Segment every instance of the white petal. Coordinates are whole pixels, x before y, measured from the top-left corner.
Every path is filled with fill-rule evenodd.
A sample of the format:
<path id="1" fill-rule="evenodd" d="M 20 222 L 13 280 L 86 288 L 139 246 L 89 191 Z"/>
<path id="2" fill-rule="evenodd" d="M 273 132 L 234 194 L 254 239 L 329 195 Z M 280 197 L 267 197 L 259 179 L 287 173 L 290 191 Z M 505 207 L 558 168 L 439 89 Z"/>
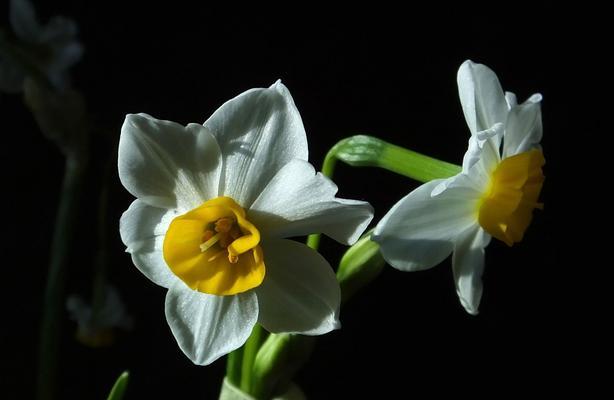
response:
<path id="1" fill-rule="evenodd" d="M 455 284 L 460 301 L 467 312 L 473 315 L 477 315 L 482 293 L 482 276 L 484 268 L 484 249 L 488 244 L 491 237 L 481 227 L 477 226 L 468 230 L 459 239 L 454 247 L 454 251 L 452 262 Z"/>
<path id="2" fill-rule="evenodd" d="M 231 296 L 218 296 L 210 295 L 191 290 L 183 282 L 179 281 L 168 291 L 166 298 L 165 311 L 168 324 L 180 348 L 196 365 L 207 365 L 243 345 L 249 336 L 258 318 L 258 304 L 255 293 L 251 291 Z"/>
<path id="3" fill-rule="evenodd" d="M 43 27 L 41 34 L 41 41 L 53 46 L 64 45 L 72 41 L 76 38 L 78 31 L 77 24 L 71 19 L 60 16 L 55 16 Z"/>
<path id="4" fill-rule="evenodd" d="M 540 104 L 541 96 L 535 94 L 526 102 L 513 108 L 510 112 L 507 121 L 503 149 L 503 158 L 509 157 L 513 155 L 528 151 L 538 145 L 542 138 L 542 129 L 541 108 Z"/>
<path id="5" fill-rule="evenodd" d="M 10 23 L 17 37 L 22 40 L 31 43 L 37 43 L 41 34 L 41 28 L 38 22 L 34 8 L 30 1 L 26 0 L 11 0 L 9 13 Z"/>
<path id="6" fill-rule="evenodd" d="M 331 180 L 319 173 L 306 161 L 295 159 L 285 165 L 269 183 L 252 205 L 249 214 L 252 221 L 261 231 L 263 235 L 276 238 L 298 236 L 314 233 L 323 233 L 342 243 L 352 244 L 359 238 L 373 217 L 373 209 L 367 202 L 336 198 L 337 187 Z"/>
<path id="7" fill-rule="evenodd" d="M 454 244 L 459 234 L 477 223 L 475 213 L 479 194 L 464 181 L 468 178 L 460 174 L 455 177 L 445 190 L 435 196 L 430 195 L 436 188 L 440 191 L 443 180 L 435 180 L 422 185 L 400 200 L 384 217 L 378 224 L 372 236 L 373 240 L 380 244 L 382 254 L 389 264 L 398 269 L 408 271 L 420 270 L 430 268 L 441 262 L 452 252 Z"/>
<path id="8" fill-rule="evenodd" d="M 119 175 L 122 183 L 128 191 L 149 205 L 167 208 L 176 208 L 184 212 L 197 207 L 205 201 L 218 196 L 217 191 L 221 168 L 220 150 L 213 135 L 203 126 L 196 124 L 190 124 L 186 127 L 173 122 L 158 120 L 144 114 L 132 115 L 127 115 L 122 128 L 119 146 Z"/>
<path id="9" fill-rule="evenodd" d="M 301 117 L 288 90 L 280 81 L 266 89 L 251 89 L 230 100 L 221 106 L 204 124 L 216 137 L 224 158 L 224 170 L 220 184 L 219 192 L 234 199 L 245 208 L 249 207 L 269 181 L 286 163 L 295 158 L 307 160 L 307 141 Z"/>
<path id="10" fill-rule="evenodd" d="M 127 252 L 131 253 L 134 264 L 143 274 L 155 283 L 167 288 L 173 285 L 178 279 L 170 270 L 163 258 L 162 247 L 164 236 L 172 219 L 178 215 L 177 211 L 153 207 L 137 199 L 130 206 L 120 219 L 120 234 L 123 242 L 127 248 Z"/>
<path id="11" fill-rule="evenodd" d="M 464 114 L 468 125 L 472 134 L 476 134 L 481 131 L 487 130 L 497 123 L 505 123 L 508 108 L 505 96 L 495 73 L 485 65 L 474 63 L 468 59 L 461 66 L 458 71 L 457 80 L 460 98 Z"/>
<path id="12" fill-rule="evenodd" d="M 340 289 L 334 273 L 330 265 L 320 254 L 301 243 L 288 240 L 270 240 L 263 243 L 263 251 L 267 274 L 261 286 L 257 288 L 257 292 L 260 314 L 259 323 L 270 332 L 290 332 L 311 335 L 320 335 L 339 328 L 338 314 L 340 305 Z"/>
<path id="13" fill-rule="evenodd" d="M 517 97 L 515 93 L 511 92 L 505 92 L 505 96 L 508 107 L 509 110 L 517 105 Z"/>
<path id="14" fill-rule="evenodd" d="M 498 144 L 503 136 L 504 130 L 502 124 L 496 124 L 493 127 L 494 134 L 483 140 L 479 140 L 479 134 L 470 136 L 468 143 L 468 149 L 465 154 L 463 160 L 463 174 L 467 176 L 471 182 L 473 182 L 472 186 L 481 193 L 490 180 L 490 176 L 501 160 Z M 447 188 L 449 182 L 444 181 Z"/>

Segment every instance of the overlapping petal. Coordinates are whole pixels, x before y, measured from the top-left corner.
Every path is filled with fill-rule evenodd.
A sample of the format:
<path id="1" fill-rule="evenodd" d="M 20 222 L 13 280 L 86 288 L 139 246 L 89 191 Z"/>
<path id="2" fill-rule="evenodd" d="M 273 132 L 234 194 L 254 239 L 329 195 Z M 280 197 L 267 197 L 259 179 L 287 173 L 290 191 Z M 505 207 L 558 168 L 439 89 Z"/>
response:
<path id="1" fill-rule="evenodd" d="M 467 60 L 461 66 L 458 71 L 457 80 L 460 100 L 467 123 L 472 134 L 477 134 L 482 131 L 487 130 L 497 123 L 505 123 L 507 115 L 508 108 L 505 96 L 498 79 L 496 75 L 491 69 L 484 65 Z"/>
<path id="2" fill-rule="evenodd" d="M 231 296 L 218 296 L 210 295 L 191 290 L 182 281 L 177 281 L 169 290 L 166 297 L 165 312 L 167 321 L 180 348 L 195 364 L 206 365 L 211 363 L 220 357 L 242 346 L 249 336 L 258 318 L 258 304 L 256 295 L 253 291 Z"/>
<path id="3" fill-rule="evenodd" d="M 298 236 L 321 232 L 342 243 L 352 244 L 357 240 L 371 220 L 373 215 L 373 209 L 368 203 L 360 201 L 336 198 L 337 187 L 331 180 L 319 173 L 308 163 L 299 159 L 295 159 L 288 163 L 276 174 L 253 204 L 250 210 L 250 217 L 263 233 L 270 237 L 280 238 Z"/>
<path id="4" fill-rule="evenodd" d="M 504 141 L 502 158 L 506 158 L 535 148 L 541 141 L 543 132 L 542 128 L 541 109 L 541 95 L 534 95 L 524 103 L 511 109 L 508 116 Z"/>
<path id="5" fill-rule="evenodd" d="M 484 251 L 490 240 L 490 236 L 482 229 L 478 226 L 473 226 L 459 236 L 458 240 L 455 243 L 452 261 L 453 273 L 458 296 L 462 305 L 469 314 L 477 315 L 483 289 L 482 280 L 482 276 L 484 268 Z"/>
<path id="6" fill-rule="evenodd" d="M 371 238 L 380 244 L 382 254 L 388 263 L 398 269 L 409 271 L 421 270 L 433 267 L 442 261 L 452 252 L 457 236 L 475 223 L 475 212 L 480 195 L 472 189 L 462 186 L 448 188 L 435 196 L 431 195 L 433 191 L 444 180 L 434 180 L 417 188 L 397 203 L 378 224 Z M 474 201 L 466 201 L 473 197 Z"/>
<path id="7" fill-rule="evenodd" d="M 267 265 L 267 278 L 257 290 L 260 313 L 259 321 L 264 328 L 271 332 L 290 332 L 311 335 L 321 335 L 339 327 L 338 315 L 341 297 L 339 285 L 331 266 L 320 254 L 303 244 L 288 240 L 269 240 L 262 245 Z"/>
<path id="8" fill-rule="evenodd" d="M 219 194 L 231 197 L 244 208 L 248 208 L 273 176 L 286 164 L 293 159 L 307 160 L 308 154 L 306 136 L 300 115 L 288 90 L 280 81 L 265 89 L 253 89 L 245 92 L 223 104 L 203 125 L 214 134 L 221 150 L 223 161 L 223 170 L 219 187 Z"/>
<path id="9" fill-rule="evenodd" d="M 170 121 L 158 120 L 145 114 L 131 115 L 127 116 L 122 127 L 119 148 L 119 174 L 121 182 L 128 191 L 142 201 L 152 206 L 177 209 L 184 212 L 199 206 L 203 201 L 217 196 L 222 164 L 220 150 L 216 140 L 206 128 L 197 124 L 190 124 L 186 127 Z"/>
<path id="10" fill-rule="evenodd" d="M 168 288 L 174 284 L 178 279 L 171 271 L 164 260 L 162 253 L 162 248 L 165 234 L 172 219 L 178 215 L 175 210 L 165 209 L 150 206 L 137 198 L 122 215 L 120 222 L 120 234 L 123 242 L 127 247 L 126 251 L 130 253 L 134 264 L 145 276 L 160 286 Z"/>

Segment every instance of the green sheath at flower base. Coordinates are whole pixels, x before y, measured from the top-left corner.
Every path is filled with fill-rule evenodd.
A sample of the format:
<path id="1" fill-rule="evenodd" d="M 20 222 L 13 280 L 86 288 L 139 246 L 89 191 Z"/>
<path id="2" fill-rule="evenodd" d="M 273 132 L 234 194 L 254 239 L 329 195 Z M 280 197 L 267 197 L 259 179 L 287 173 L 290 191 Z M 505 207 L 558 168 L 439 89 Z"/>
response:
<path id="1" fill-rule="evenodd" d="M 341 287 L 342 298 L 342 302 L 347 301 L 357 291 L 375 279 L 381 272 L 385 264 L 385 261 L 380 252 L 379 245 L 371 240 L 371 232 L 368 232 L 356 243 L 347 250 L 343 256 L 339 264 L 339 268 L 336 275 Z"/>
<path id="2" fill-rule="evenodd" d="M 359 167 L 369 166 L 383 168 L 422 182 L 426 182 L 436 179 L 446 178 L 456 175 L 461 171 L 461 167 L 453 164 L 438 160 L 384 141 L 375 137 L 364 135 L 356 135 L 342 140 L 332 147 L 328 153 L 323 164 L 322 173 L 326 176 L 331 177 L 337 160 L 340 160 L 352 166 Z"/>
<path id="3" fill-rule="evenodd" d="M 282 333 L 284 334 L 271 334 L 262 345 L 257 354 L 252 373 L 252 386 L 249 393 L 257 399 L 265 399 L 270 398 L 278 392 L 285 392 L 288 388 L 294 375 L 300 367 L 304 365 L 311 353 L 315 344 L 315 337 L 293 334 Z"/>

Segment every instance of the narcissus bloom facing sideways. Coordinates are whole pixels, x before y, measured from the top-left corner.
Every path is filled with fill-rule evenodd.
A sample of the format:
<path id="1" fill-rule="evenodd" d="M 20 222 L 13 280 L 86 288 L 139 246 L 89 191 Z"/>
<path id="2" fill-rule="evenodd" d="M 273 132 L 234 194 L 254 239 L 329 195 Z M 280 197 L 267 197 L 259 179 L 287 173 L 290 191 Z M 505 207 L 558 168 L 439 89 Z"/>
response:
<path id="1" fill-rule="evenodd" d="M 539 143 L 542 136 L 541 112 L 540 107 L 541 95 L 535 94 L 519 106 L 513 93 L 504 93 L 494 72 L 484 65 L 467 61 L 461 65 L 458 74 L 459 94 L 464 114 L 471 132 L 468 149 L 464 157 L 462 172 L 450 178 L 430 181 L 414 190 L 396 204 L 378 224 L 372 237 L 381 247 L 382 254 L 389 264 L 400 270 L 412 271 L 430 268 L 442 262 L 451 252 L 454 277 L 459 298 L 468 313 L 477 314 L 482 292 L 482 276 L 484 264 L 484 250 L 493 236 L 511 246 L 520 240 L 531 221 L 533 209 L 543 207 L 538 201 L 544 178 L 542 171 L 544 159 Z"/>
<path id="2" fill-rule="evenodd" d="M 120 224 L 121 237 L 137 268 L 155 283 L 169 289 L 166 298 L 166 317 L 179 346 L 194 363 L 205 365 L 244 344 L 257 322 L 270 332 L 294 332 L 312 335 L 322 334 L 338 328 L 339 286 L 328 261 L 304 244 L 283 238 L 321 232 L 342 243 L 351 244 L 357 240 L 373 217 L 372 207 L 365 202 L 336 198 L 337 187 L 308 163 L 307 140 L 300 115 L 287 88 L 279 81 L 267 89 L 251 89 L 225 103 L 203 124 L 180 125 L 173 122 L 158 120 L 143 114 L 127 116 L 122 129 L 119 148 L 119 176 L 126 189 L 137 198 L 123 215 Z"/>

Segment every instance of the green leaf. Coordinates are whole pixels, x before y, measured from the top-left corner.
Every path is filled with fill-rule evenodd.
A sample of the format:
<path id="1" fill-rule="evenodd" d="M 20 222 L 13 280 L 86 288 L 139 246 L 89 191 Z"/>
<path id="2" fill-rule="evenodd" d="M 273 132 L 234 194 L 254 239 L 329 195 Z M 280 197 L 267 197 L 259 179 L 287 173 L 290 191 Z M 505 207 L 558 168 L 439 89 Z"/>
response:
<path id="1" fill-rule="evenodd" d="M 129 371 L 124 371 L 118 378 L 112 388 L 106 400 L 122 400 L 129 380 Z"/>

